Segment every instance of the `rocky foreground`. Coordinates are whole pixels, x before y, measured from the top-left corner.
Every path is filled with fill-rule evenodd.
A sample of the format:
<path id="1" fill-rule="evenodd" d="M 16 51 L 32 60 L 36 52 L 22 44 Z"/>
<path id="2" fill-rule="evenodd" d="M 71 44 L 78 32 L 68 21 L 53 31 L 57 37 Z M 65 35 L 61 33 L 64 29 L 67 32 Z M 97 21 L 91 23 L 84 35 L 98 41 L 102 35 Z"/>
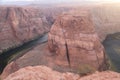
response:
<path id="1" fill-rule="evenodd" d="M 85 77 L 81 77 L 77 74 L 71 73 L 70 72 L 62 73 L 55 71 L 45 66 L 39 66 L 31 67 L 33 66 L 29 66 L 24 68 L 23 68 L 16 72 L 11 74 L 5 79 L 3 80 L 119 80 L 120 78 L 120 74 L 115 72 L 109 71 L 101 72 L 97 72 L 91 75 Z"/>

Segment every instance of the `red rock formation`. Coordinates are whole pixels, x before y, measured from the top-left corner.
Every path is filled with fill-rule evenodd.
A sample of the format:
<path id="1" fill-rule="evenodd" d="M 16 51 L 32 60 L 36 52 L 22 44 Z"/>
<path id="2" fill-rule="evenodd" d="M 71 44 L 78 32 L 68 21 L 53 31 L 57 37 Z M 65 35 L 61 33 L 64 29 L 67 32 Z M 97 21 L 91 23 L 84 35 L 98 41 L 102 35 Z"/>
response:
<path id="1" fill-rule="evenodd" d="M 16 6 L 10 7 L 11 6 L 7 7 L 6 7 L 0 6 L 0 37 L 1 35 L 0 42 L 0 52 L 2 52 L 2 50 L 7 49 L 11 47 L 17 46 L 23 44 L 25 42 L 35 38 L 38 36 L 43 34 L 44 33 L 49 31 L 51 26 L 53 23 L 57 15 L 61 14 L 63 11 L 67 11 L 69 9 L 59 8 L 46 8 L 32 7 L 28 6 L 20 7 L 22 6 L 18 7 L 14 7 Z"/>
<path id="2" fill-rule="evenodd" d="M 7 77 L 9 77 L 7 76 L 14 72 L 18 70 L 19 70 L 19 68 L 15 62 L 11 62 L 8 66 L 5 67 L 7 68 L 5 68 L 3 73 L 0 75 L 0 79 L 2 79 L 2 80 L 6 78 Z"/>
<path id="3" fill-rule="evenodd" d="M 87 76 L 81 77 L 77 74 L 67 72 L 65 73 L 61 73 L 53 70 L 47 67 L 43 66 L 37 66 L 33 67 L 29 66 L 30 67 L 26 67 L 21 69 L 16 72 L 11 74 L 5 79 L 3 80 L 119 80 L 120 78 L 120 74 L 115 72 L 109 71 L 101 72 L 97 72 L 91 75 Z"/>
<path id="4" fill-rule="evenodd" d="M 68 64 L 72 67 L 78 69 L 76 70 L 80 70 L 80 73 L 88 73 L 96 70 L 100 70 L 103 69 L 103 66 L 105 58 L 104 56 L 103 49 L 104 51 L 103 47 L 100 42 L 92 22 L 88 13 L 88 12 L 83 11 L 83 13 L 79 13 L 79 15 L 71 14 L 64 14 L 58 17 L 51 29 L 50 34 L 49 32 L 49 37 L 48 44 L 50 51 L 54 52 L 55 59 L 52 61 L 61 66 L 68 66 Z"/>
<path id="5" fill-rule="evenodd" d="M 79 75 L 71 73 L 62 73 L 55 71 L 54 71 L 51 69 L 47 67 L 43 66 L 37 66 L 33 67 L 29 66 L 30 67 L 23 68 L 16 72 L 8 76 L 5 80 L 78 80 L 79 79 Z"/>
<path id="6" fill-rule="evenodd" d="M 79 79 L 80 80 L 119 80 L 120 78 L 120 74 L 116 72 L 108 71 L 104 71 L 106 72 L 97 72 L 91 75 L 87 76 L 84 77 Z"/>
<path id="7" fill-rule="evenodd" d="M 42 16 L 42 12 L 39 12 L 38 9 L 33 8 L 29 7 L 24 7 L 26 8 L 20 7 L 0 7 L 0 29 L 1 27 L 0 32 L 0 37 L 1 35 L 0 42 L 0 51 L 4 49 L 6 49 L 10 47 L 15 46 L 19 44 L 21 44 L 34 38 L 48 31 L 49 31 L 51 25 L 49 25 L 47 21 L 44 20 L 44 16 Z"/>

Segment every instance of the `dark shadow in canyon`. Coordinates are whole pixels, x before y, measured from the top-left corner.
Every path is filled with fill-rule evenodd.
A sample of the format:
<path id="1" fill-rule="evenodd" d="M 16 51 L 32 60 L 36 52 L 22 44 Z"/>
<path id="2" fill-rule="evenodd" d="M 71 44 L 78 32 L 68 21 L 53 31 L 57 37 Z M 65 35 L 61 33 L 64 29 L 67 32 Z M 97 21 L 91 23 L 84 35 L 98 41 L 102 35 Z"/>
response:
<path id="1" fill-rule="evenodd" d="M 108 36 L 106 38 L 103 42 L 103 44 L 106 51 L 106 54 L 108 58 L 110 61 L 111 70 L 113 70 L 119 72 L 120 72 L 120 32 L 117 33 L 113 34 L 106 35 Z"/>

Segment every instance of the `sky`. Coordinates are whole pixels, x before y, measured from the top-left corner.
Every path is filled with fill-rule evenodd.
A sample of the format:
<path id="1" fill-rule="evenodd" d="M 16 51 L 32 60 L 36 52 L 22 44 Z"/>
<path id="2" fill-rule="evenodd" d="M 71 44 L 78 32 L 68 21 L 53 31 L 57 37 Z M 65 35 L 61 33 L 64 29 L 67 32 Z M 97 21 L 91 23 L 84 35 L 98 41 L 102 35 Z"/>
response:
<path id="1" fill-rule="evenodd" d="M 86 2 L 84 1 L 93 2 L 103 2 L 101 1 L 106 2 L 120 2 L 120 0 L 0 0 L 0 3 L 8 3 L 12 2 L 10 3 L 15 2 L 20 2 L 24 1 L 32 3 L 32 2 L 39 1 L 39 3 L 55 3 L 68 2 Z"/>
<path id="2" fill-rule="evenodd" d="M 53 0 L 56 1 L 120 1 L 120 0 Z M 51 0 L 0 0 L 1 1 L 53 1 Z"/>

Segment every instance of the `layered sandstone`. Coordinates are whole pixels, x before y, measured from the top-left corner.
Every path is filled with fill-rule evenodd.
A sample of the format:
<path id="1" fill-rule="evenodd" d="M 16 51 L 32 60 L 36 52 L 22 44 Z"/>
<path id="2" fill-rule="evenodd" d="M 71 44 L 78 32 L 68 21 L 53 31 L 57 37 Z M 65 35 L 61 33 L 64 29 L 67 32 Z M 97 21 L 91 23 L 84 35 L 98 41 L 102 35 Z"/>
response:
<path id="1" fill-rule="evenodd" d="M 70 14 L 64 14 L 58 17 L 51 29 L 50 33 L 49 34 L 48 44 L 49 48 L 53 55 L 53 56 L 57 57 L 54 60 L 55 63 L 61 66 L 68 66 L 68 65 L 72 68 L 74 68 L 80 71 L 80 73 L 87 73 L 92 72 L 96 70 L 103 70 L 103 67 L 105 63 L 105 55 L 103 51 L 104 51 L 103 47 L 100 42 L 97 34 L 93 25 L 93 23 L 90 17 L 90 14 L 86 11 L 84 11 L 76 15 Z"/>
<path id="2" fill-rule="evenodd" d="M 43 14 L 37 10 L 39 9 L 37 9 L 29 7 L 24 7 L 26 8 L 20 7 L 0 7 L 0 35 L 1 36 L 0 41 L 0 51 L 5 50 L 3 49 L 7 49 L 11 47 L 19 45 L 32 39 L 33 39 L 38 36 L 44 33 L 49 31 L 50 27 L 50 26 L 47 21 L 47 20 L 43 19 L 46 17 L 41 15 Z"/>
<path id="3" fill-rule="evenodd" d="M 31 6 L 11 6 L 3 7 L 5 6 L 0 6 L 0 37 L 1 35 L 0 42 L 0 52 L 3 52 L 1 51 L 6 50 L 10 48 L 15 47 L 19 45 L 23 44 L 23 43 L 35 38 L 49 31 L 51 26 L 54 22 L 54 21 L 56 18 L 56 16 L 60 14 L 64 11 L 66 11 L 70 9 L 62 8 L 43 8 Z"/>
<path id="4" fill-rule="evenodd" d="M 119 80 L 120 78 L 120 74 L 115 72 L 109 71 L 101 72 L 97 72 L 91 75 L 87 76 L 81 77 L 77 74 L 71 73 L 70 72 L 62 73 L 55 71 L 45 66 L 38 66 L 32 67 L 31 66 L 23 68 L 18 71 L 15 71 L 17 72 L 11 74 L 5 79 L 3 80 Z"/>

